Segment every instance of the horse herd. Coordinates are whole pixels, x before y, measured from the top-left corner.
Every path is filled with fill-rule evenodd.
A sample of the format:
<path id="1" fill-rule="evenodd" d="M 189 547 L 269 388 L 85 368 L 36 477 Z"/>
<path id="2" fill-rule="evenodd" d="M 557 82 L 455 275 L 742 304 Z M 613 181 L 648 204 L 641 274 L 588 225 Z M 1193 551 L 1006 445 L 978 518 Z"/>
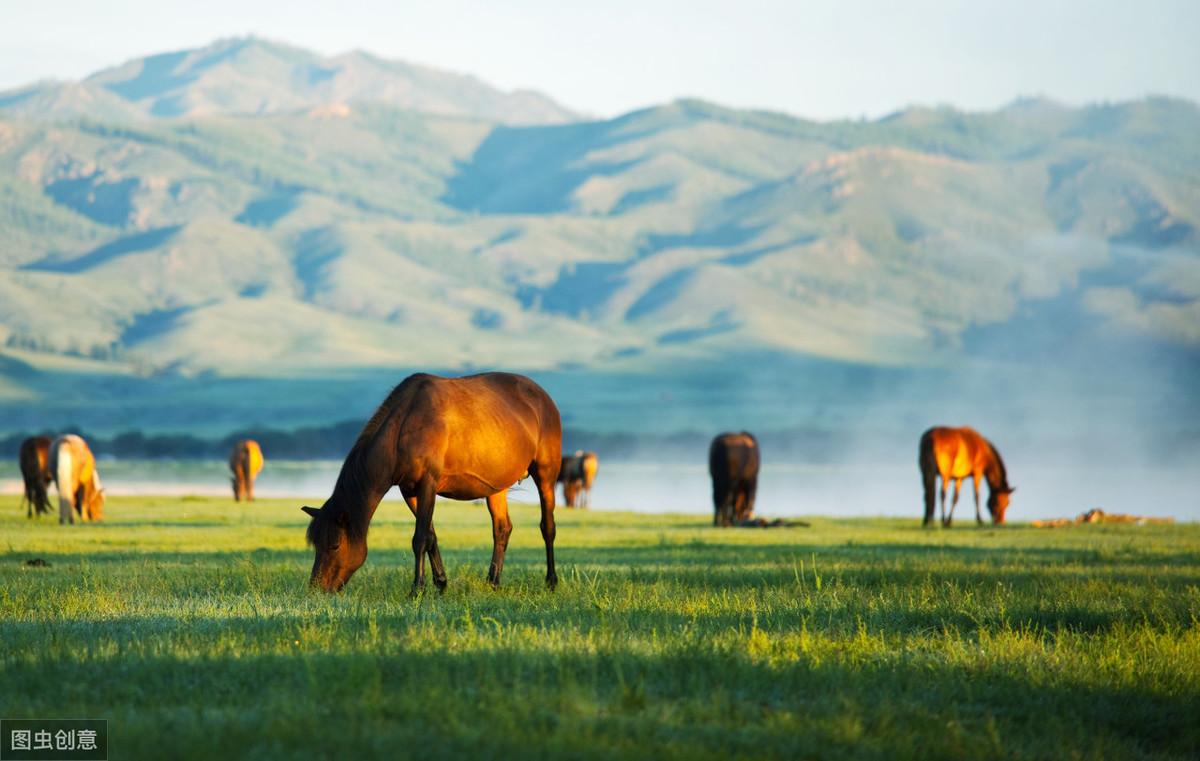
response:
<path id="1" fill-rule="evenodd" d="M 74 523 L 76 515 L 83 522 L 102 520 L 105 497 L 94 454 L 84 439 L 76 434 L 65 434 L 52 440 L 49 436 L 35 436 L 23 440 L 19 453 L 19 463 L 24 485 L 22 506 L 27 508 L 27 518 L 51 512 L 48 488 L 51 483 L 55 484 L 59 497 L 59 523 Z M 233 474 L 232 482 L 235 501 L 253 500 L 253 482 L 263 466 L 262 452 L 257 442 L 247 439 L 236 443 L 228 463 Z"/>
<path id="2" fill-rule="evenodd" d="M 396 386 L 367 422 L 344 460 L 331 494 L 321 507 L 300 508 L 311 518 L 305 535 L 315 554 L 309 584 L 327 591 L 339 591 L 366 560 L 368 527 L 382 498 L 395 485 L 415 518 L 413 590 L 425 587 L 427 558 L 435 587 L 445 589 L 447 580 L 433 521 L 435 499 L 485 500 L 492 521 L 493 553 L 486 580 L 498 588 L 512 525 L 508 512 L 508 489 L 528 476 L 538 492 L 547 568 L 545 582 L 552 590 L 557 584 L 554 554 L 556 485 L 561 483 L 568 506 L 588 506 L 599 460 L 592 451 L 562 455 L 562 426 L 558 408 L 544 389 L 527 377 L 506 373 L 485 373 L 456 379 L 416 373 Z M 1002 524 L 1012 491 L 1003 462 L 993 445 L 970 428 L 932 428 L 921 437 L 918 456 L 925 492 L 924 526 L 934 521 L 937 479 L 941 479 L 941 523 L 950 527 L 963 479 L 973 479 L 977 522 L 982 523 L 979 498 L 981 480 L 989 484 L 988 510 L 994 523 Z M 102 519 L 104 492 L 92 453 L 83 439 L 71 433 L 52 440 L 40 436 L 24 441 L 19 455 L 30 516 L 49 511 L 48 486 L 53 480 L 60 496 L 60 522 L 73 524 L 75 512 L 85 521 Z M 760 463 L 759 443 L 753 435 L 744 431 L 719 434 L 708 451 L 716 526 L 761 525 L 752 520 Z M 237 442 L 229 461 L 235 500 L 253 500 L 254 479 L 263 467 L 262 449 L 252 439 Z M 949 512 L 945 508 L 948 483 L 955 484 Z"/>

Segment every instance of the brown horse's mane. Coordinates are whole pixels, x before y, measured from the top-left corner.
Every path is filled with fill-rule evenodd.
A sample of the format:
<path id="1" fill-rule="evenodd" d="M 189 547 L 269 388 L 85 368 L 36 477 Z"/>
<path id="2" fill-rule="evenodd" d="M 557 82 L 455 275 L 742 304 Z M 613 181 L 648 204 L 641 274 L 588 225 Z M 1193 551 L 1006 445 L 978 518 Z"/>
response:
<path id="1" fill-rule="evenodd" d="M 994 462 L 999 473 L 999 483 L 995 486 L 1006 491 L 1009 487 L 1007 477 L 1006 467 L 997 449 L 990 442 L 987 442 L 993 458 Z"/>
<path id="2" fill-rule="evenodd" d="M 344 461 L 332 494 L 318 517 L 313 518 L 306 533 L 308 544 L 315 546 L 327 546 L 328 533 L 333 526 L 342 525 L 351 541 L 366 538 L 370 520 L 370 511 L 358 508 L 366 505 L 368 493 L 377 479 L 367 468 L 367 455 L 381 430 L 397 407 L 432 376 L 425 374 L 414 374 L 405 379 L 392 390 L 364 426 Z"/>
<path id="3" fill-rule="evenodd" d="M 416 389 L 434 376 L 422 373 L 418 373 L 407 377 L 392 390 L 364 426 L 356 441 L 355 448 L 361 444 L 370 442 L 384 424 L 390 415 L 405 396 L 410 394 Z"/>

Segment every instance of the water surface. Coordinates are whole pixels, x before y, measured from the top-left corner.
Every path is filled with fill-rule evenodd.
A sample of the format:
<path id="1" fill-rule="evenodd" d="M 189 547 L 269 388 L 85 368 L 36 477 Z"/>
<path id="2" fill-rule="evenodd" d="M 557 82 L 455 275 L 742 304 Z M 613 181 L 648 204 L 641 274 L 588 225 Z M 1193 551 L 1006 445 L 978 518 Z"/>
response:
<path id="1" fill-rule="evenodd" d="M 1073 517 L 1096 506 L 1107 511 L 1200 520 L 1200 496 L 1195 477 L 1182 469 L 1092 467 L 1069 469 L 1010 463 L 1010 476 L 1017 489 L 1008 515 L 1013 522 L 1052 517 Z M 760 479 L 757 514 L 765 516 L 827 515 L 832 516 L 876 515 L 920 517 L 923 509 L 919 474 L 915 462 L 877 465 L 765 463 Z M 592 509 L 684 513 L 710 515 L 712 510 L 710 482 L 706 464 L 603 461 L 592 496 Z M 224 461 L 107 460 L 98 465 L 113 503 L 122 495 L 231 495 L 228 467 Z M 298 503 L 320 504 L 331 491 L 341 463 L 336 461 L 291 461 L 269 460 L 255 487 L 258 497 L 295 498 Z M 20 493 L 20 481 L 15 462 L 0 466 L 0 493 Z M 955 517 L 959 520 L 974 520 L 974 506 L 969 480 L 965 482 Z M 510 498 L 516 501 L 537 501 L 531 480 L 515 486 Z M 980 492 L 986 501 L 986 485 Z M 388 498 L 398 498 L 394 489 Z"/>

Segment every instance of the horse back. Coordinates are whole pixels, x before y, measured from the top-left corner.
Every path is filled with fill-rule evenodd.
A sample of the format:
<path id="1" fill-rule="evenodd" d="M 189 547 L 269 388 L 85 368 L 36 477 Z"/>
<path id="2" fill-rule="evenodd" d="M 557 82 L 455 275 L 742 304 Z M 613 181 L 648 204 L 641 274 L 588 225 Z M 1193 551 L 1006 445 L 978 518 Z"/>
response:
<path id="1" fill-rule="evenodd" d="M 575 455 L 564 455 L 561 459 L 558 481 L 564 483 L 583 479 L 583 460 L 581 456 L 577 454 Z"/>
<path id="2" fill-rule="evenodd" d="M 438 473 L 449 491 L 457 495 L 485 487 L 502 490 L 523 477 L 536 460 L 554 479 L 561 457 L 561 419 L 557 408 L 547 393 L 529 378 L 509 373 L 487 373 L 459 378 L 445 378 L 424 374 L 407 378 L 388 399 L 393 405 L 379 429 L 388 431 L 388 439 L 395 441 L 399 470 L 410 473 L 426 471 Z M 477 485 L 468 489 L 468 481 Z"/>
<path id="3" fill-rule="evenodd" d="M 588 452 L 584 454 L 581 465 L 582 467 L 582 475 L 585 488 L 590 489 L 595 480 L 598 470 L 598 456 L 593 452 Z"/>
<path id="4" fill-rule="evenodd" d="M 43 436 L 29 437 L 22 442 L 19 453 L 19 461 L 21 470 L 26 482 L 36 477 L 44 477 L 48 474 L 50 438 Z"/>
<path id="5" fill-rule="evenodd" d="M 91 484 L 95 473 L 95 460 L 90 448 L 82 438 L 74 434 L 67 434 L 54 440 L 49 449 L 47 466 L 56 481 L 67 476 L 74 483 L 66 484 L 59 483 L 59 489 L 66 487 L 72 490 L 83 484 Z M 70 463 L 70 474 L 60 474 L 59 463 L 65 450 L 68 455 Z"/>
<path id="6" fill-rule="evenodd" d="M 930 460 L 935 464 L 939 474 L 946 478 L 964 478 L 983 471 L 991 454 L 991 447 L 985 438 L 971 427 L 934 427 L 925 432 L 921 441 L 921 459 L 923 469 Z"/>
<path id="7" fill-rule="evenodd" d="M 717 436 L 710 447 L 710 473 L 714 479 L 725 478 L 736 481 L 756 478 L 759 468 L 759 450 L 756 439 L 746 431 L 739 433 L 724 433 Z"/>
<path id="8" fill-rule="evenodd" d="M 264 461 L 261 449 L 256 441 L 251 439 L 246 439 L 236 442 L 229 458 L 229 468 L 236 474 L 240 474 L 253 478 L 261 471 Z"/>
<path id="9" fill-rule="evenodd" d="M 406 411 L 408 427 L 421 426 L 444 427 L 454 443 L 471 446 L 475 440 L 483 438 L 522 439 L 535 444 L 546 438 L 556 437 L 561 442 L 561 422 L 557 408 L 543 389 L 528 378 L 508 373 L 487 373 L 463 378 L 442 378 L 427 375 L 428 380 L 413 397 Z"/>

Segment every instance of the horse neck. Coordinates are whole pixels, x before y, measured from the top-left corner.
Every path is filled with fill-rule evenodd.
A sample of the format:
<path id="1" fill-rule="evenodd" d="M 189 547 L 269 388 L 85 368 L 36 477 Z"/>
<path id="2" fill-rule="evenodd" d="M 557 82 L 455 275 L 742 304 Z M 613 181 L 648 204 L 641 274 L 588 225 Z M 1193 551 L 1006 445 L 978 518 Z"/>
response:
<path id="1" fill-rule="evenodd" d="M 984 474 L 988 482 L 990 489 L 994 491 L 1000 489 L 1007 488 L 1007 483 L 1006 472 L 1004 464 L 995 448 L 988 444 L 988 461 Z"/>
<path id="2" fill-rule="evenodd" d="M 344 462 L 330 499 L 331 503 L 339 505 L 348 512 L 352 524 L 361 529 L 363 535 L 384 495 L 392 487 L 391 470 L 376 468 L 374 473 L 369 463 L 376 461 L 372 450 L 378 444 L 359 442 L 354 446 Z"/>

